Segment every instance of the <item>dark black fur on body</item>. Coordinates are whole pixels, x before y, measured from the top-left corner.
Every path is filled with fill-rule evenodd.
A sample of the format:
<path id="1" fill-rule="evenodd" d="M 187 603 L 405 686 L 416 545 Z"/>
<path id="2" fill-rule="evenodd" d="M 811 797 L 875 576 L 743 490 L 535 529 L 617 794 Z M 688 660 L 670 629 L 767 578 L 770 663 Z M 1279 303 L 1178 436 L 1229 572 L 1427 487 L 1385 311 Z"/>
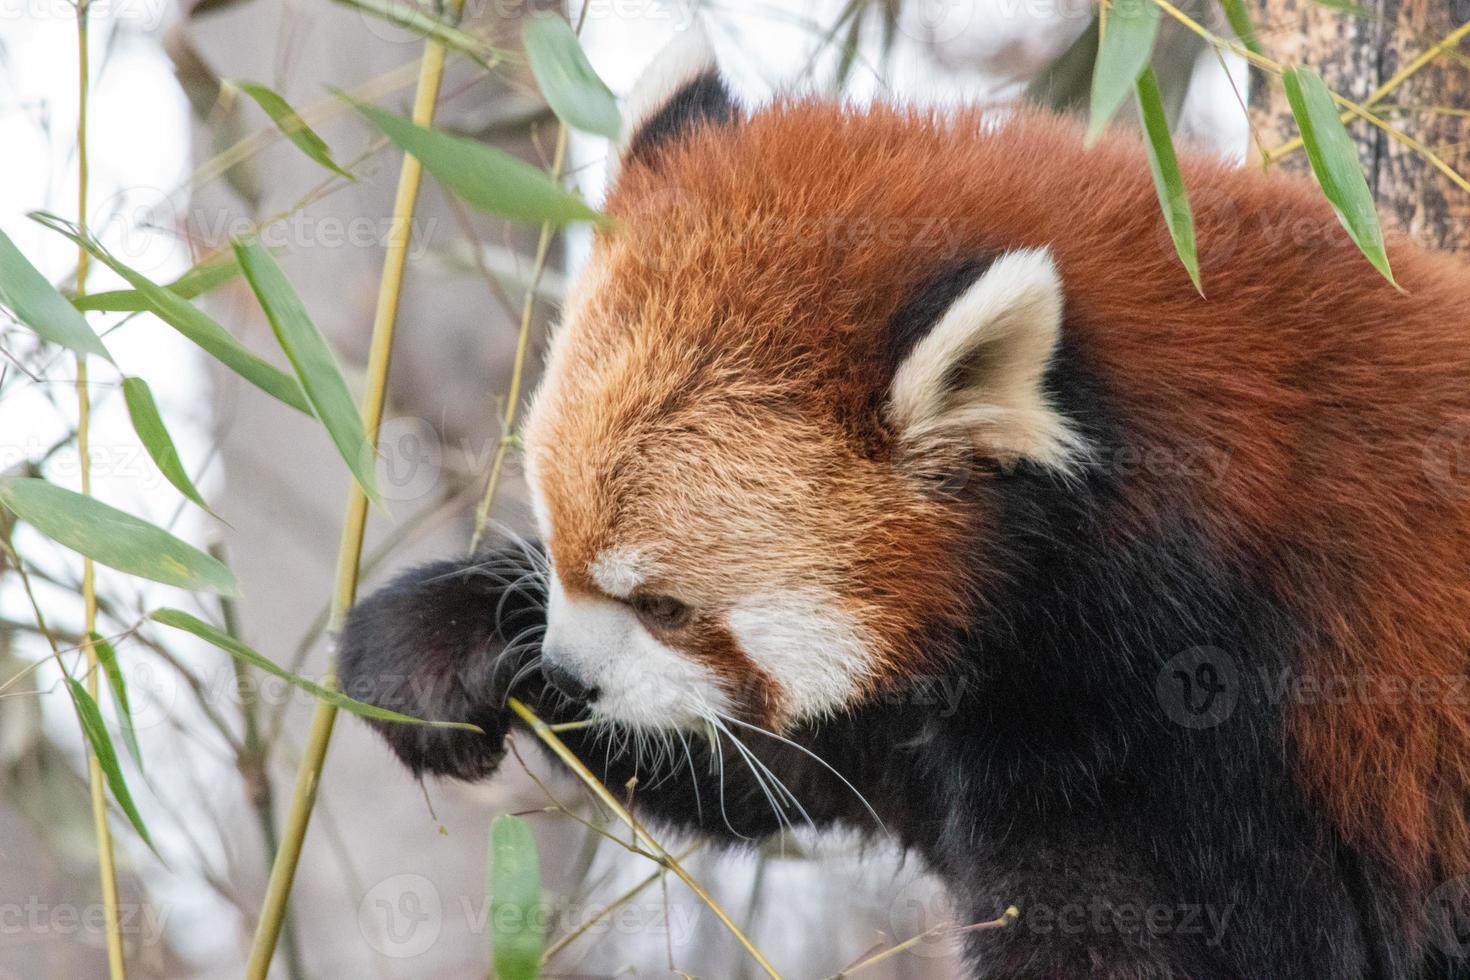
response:
<path id="1" fill-rule="evenodd" d="M 1291 778 L 1281 705 L 1270 686 L 1308 641 L 1261 582 L 1246 581 L 1203 542 L 1186 511 L 1119 533 L 1123 474 L 1103 466 L 1069 483 L 1036 469 L 1000 470 L 983 463 L 955 494 L 984 493 L 1000 509 L 1003 540 L 983 542 L 986 560 L 1012 573 L 963 638 L 953 675 L 926 679 L 833 721 L 790 734 L 858 787 L 899 842 L 922 855 L 950 887 L 958 924 L 989 921 L 1014 904 L 1021 916 L 1008 928 L 966 932 L 961 940 L 976 977 L 993 978 L 1164 978 L 1294 980 L 1448 977 L 1411 937 L 1421 914 L 1419 900 L 1397 894 L 1380 868 L 1344 847 Z M 543 622 L 541 586 L 525 553 L 509 548 L 473 561 L 443 562 L 410 572 L 354 610 L 341 641 L 341 673 L 349 693 L 416 716 L 475 721 L 489 737 L 423 727 L 379 726 L 397 754 L 415 770 L 477 780 L 495 770 L 512 716 L 502 706 L 508 687 L 550 721 L 582 717 L 531 668 L 534 641 L 503 658 L 504 645 Z M 703 738 L 689 738 L 693 764 L 680 752 L 659 772 L 605 733 L 575 729 L 562 737 L 601 779 L 618 789 L 637 776 L 636 806 L 649 819 L 737 844 L 775 833 L 783 826 L 745 764 L 732 750 L 715 766 Z M 805 755 L 760 733 L 739 734 L 788 787 L 817 824 L 877 829 L 853 791 Z M 1050 377 L 1060 402 L 1107 457 L 1129 443 L 1126 425 L 1091 381 L 1078 353 L 1063 347 Z M 1199 683 L 1235 704 L 1217 724 L 1198 724 L 1188 708 L 1205 701 Z M 949 711 L 935 703 L 936 679 L 958 696 Z"/>

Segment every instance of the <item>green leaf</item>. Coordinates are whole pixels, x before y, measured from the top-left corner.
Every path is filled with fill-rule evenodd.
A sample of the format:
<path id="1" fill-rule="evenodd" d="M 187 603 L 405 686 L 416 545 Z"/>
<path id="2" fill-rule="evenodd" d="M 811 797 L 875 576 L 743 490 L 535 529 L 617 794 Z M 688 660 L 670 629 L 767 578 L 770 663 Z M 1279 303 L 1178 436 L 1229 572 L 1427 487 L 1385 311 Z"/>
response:
<path id="1" fill-rule="evenodd" d="M 96 702 L 79 682 L 68 676 L 65 680 L 84 733 L 100 765 L 113 796 L 138 834 L 150 848 L 155 848 L 145 825 L 134 803 L 119 765 L 116 753 Z"/>
<path id="2" fill-rule="evenodd" d="M 163 288 L 185 299 L 192 299 L 218 288 L 238 275 L 240 270 L 232 252 L 220 252 L 203 260 Z M 82 311 L 139 312 L 150 309 L 142 294 L 135 290 L 127 289 L 101 292 L 77 298 L 74 305 Z"/>
<path id="3" fill-rule="evenodd" d="M 461 722 L 448 722 L 419 719 L 362 702 L 314 683 L 286 670 L 231 636 L 181 610 L 165 608 L 150 612 L 149 618 L 164 625 L 183 630 L 217 647 L 235 657 L 289 683 L 327 703 L 365 718 L 391 722 L 455 729 L 483 733 L 477 725 Z"/>
<path id="4" fill-rule="evenodd" d="M 1331 92 L 1316 73 L 1306 68 L 1291 68 L 1283 74 L 1287 98 L 1299 127 L 1305 151 L 1319 183 L 1346 230 L 1370 263 L 1396 288 L 1373 198 L 1359 163 L 1354 144 L 1341 120 Z"/>
<path id="5" fill-rule="evenodd" d="M 1147 67 L 1159 26 L 1160 10 L 1152 0 L 1113 0 L 1103 9 L 1101 39 L 1093 74 L 1090 117 L 1087 139 L 1090 143 L 1100 134 L 1132 90 L 1141 72 Z"/>
<path id="6" fill-rule="evenodd" d="M 182 297 L 155 283 L 120 262 L 93 240 L 84 236 L 68 222 L 49 214 L 34 211 L 30 217 L 86 249 L 129 282 L 142 298 L 146 309 L 170 325 L 244 379 L 286 404 L 308 414 L 313 412 L 298 381 L 249 351 L 221 326 Z"/>
<path id="7" fill-rule="evenodd" d="M 332 159 L 328 145 L 280 95 L 267 87 L 256 83 L 236 81 L 231 83 L 251 97 L 267 114 L 285 136 L 307 156 L 325 168 L 351 180 L 356 180 L 355 176 L 340 166 Z"/>
<path id="8" fill-rule="evenodd" d="M 0 503 L 49 538 L 104 565 L 137 576 L 186 589 L 228 595 L 238 594 L 234 576 L 224 564 L 150 523 L 98 501 L 37 478 L 0 477 Z"/>
<path id="9" fill-rule="evenodd" d="M 617 140 L 623 125 L 616 99 L 590 65 L 571 26 L 560 15 L 545 13 L 527 17 L 523 23 L 523 42 L 532 73 L 552 110 L 564 123 L 579 130 Z"/>
<path id="10" fill-rule="evenodd" d="M 329 347 L 307 314 L 298 296 L 268 250 L 253 241 L 235 241 L 234 248 L 244 274 L 253 289 L 315 412 L 367 497 L 376 500 L 374 447 L 366 435 L 359 410 L 352 398 Z"/>
<path id="11" fill-rule="evenodd" d="M 8 236 L 0 231 L 0 304 L 9 309 L 15 318 L 35 331 L 43 340 L 60 345 L 81 354 L 94 354 L 111 362 L 111 356 L 98 336 L 87 323 L 84 317 L 23 255 Z"/>
<path id="12" fill-rule="evenodd" d="M 559 225 L 577 221 L 606 221 L 606 217 L 556 185 L 542 171 L 499 150 L 474 141 L 416 125 L 408 120 L 370 105 L 353 102 L 356 108 L 400 147 L 417 158 L 425 168 L 464 201 L 481 210 L 505 217 Z"/>
<path id="13" fill-rule="evenodd" d="M 1245 7 L 1243 0 L 1220 0 L 1222 8 L 1233 31 L 1242 44 L 1251 52 L 1258 55 L 1263 54 L 1248 12 Z"/>
<path id="14" fill-rule="evenodd" d="M 537 847 L 529 825 L 521 818 L 505 813 L 492 822 L 490 836 L 490 856 L 487 887 L 490 897 L 490 927 L 496 980 L 537 980 L 543 941 L 544 921 L 541 907 L 541 890 Z"/>
<path id="15" fill-rule="evenodd" d="M 341 4 L 395 24 L 421 36 L 466 55 L 484 67 L 493 68 L 495 63 L 503 59 L 505 54 L 470 34 L 431 16 L 407 4 L 395 3 L 390 0 L 335 0 Z"/>
<path id="16" fill-rule="evenodd" d="M 1165 109 L 1156 79 L 1151 69 L 1145 67 L 1136 84 L 1136 96 L 1145 131 L 1149 163 L 1163 214 L 1179 257 L 1196 289 L 1203 296 L 1197 255 L 1193 215 L 1168 126 Z"/>
<path id="17" fill-rule="evenodd" d="M 174 443 L 159 412 L 149 386 L 142 378 L 131 377 L 124 379 L 122 386 L 125 400 L 133 427 L 150 456 L 168 481 L 186 497 L 207 512 L 214 516 L 182 465 Z"/>
<path id="18" fill-rule="evenodd" d="M 122 732 L 125 744 L 139 769 L 143 769 L 143 761 L 136 734 L 126 683 L 118 663 L 115 648 L 98 633 L 92 631 L 89 635 L 92 648 L 107 679 L 117 713 L 122 723 Z"/>

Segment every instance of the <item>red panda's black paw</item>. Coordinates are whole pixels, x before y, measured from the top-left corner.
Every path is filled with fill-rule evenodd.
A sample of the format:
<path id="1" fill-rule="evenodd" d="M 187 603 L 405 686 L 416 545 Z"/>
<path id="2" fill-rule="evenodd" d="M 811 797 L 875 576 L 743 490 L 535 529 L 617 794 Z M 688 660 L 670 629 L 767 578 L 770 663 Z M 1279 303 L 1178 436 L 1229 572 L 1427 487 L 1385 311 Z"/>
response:
<path id="1" fill-rule="evenodd" d="M 532 698 L 541 681 L 537 666 L 544 623 L 544 585 L 535 558 L 522 549 L 508 547 L 485 552 L 472 559 L 437 562 L 412 569 L 354 607 L 338 640 L 339 679 L 344 693 L 359 700 L 420 719 L 472 723 L 486 734 L 441 727 L 370 721 L 402 761 L 414 771 L 477 781 L 492 774 L 503 758 L 505 737 L 510 721 L 505 699 L 512 691 Z"/>

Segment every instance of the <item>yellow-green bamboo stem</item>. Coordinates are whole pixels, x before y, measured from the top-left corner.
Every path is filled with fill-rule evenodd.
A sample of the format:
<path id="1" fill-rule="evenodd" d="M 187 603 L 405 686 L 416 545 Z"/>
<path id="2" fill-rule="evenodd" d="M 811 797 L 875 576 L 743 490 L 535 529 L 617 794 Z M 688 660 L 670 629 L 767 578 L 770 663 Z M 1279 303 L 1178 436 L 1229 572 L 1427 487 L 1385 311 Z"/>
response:
<path id="1" fill-rule="evenodd" d="M 114 851 L 108 816 L 104 774 L 96 754 L 88 747 L 88 777 L 104 912 L 110 980 L 125 980 L 126 970 L 120 925 Z M 78 224 L 86 227 L 88 187 L 87 114 L 89 87 L 89 0 L 79 0 L 76 7 L 78 51 L 78 111 L 77 134 L 78 175 Z M 92 490 L 90 455 L 90 396 L 86 354 L 78 354 L 76 362 L 76 388 L 78 407 L 77 442 L 82 495 L 90 495 Z M 82 585 L 84 608 L 84 625 L 82 641 L 88 667 L 85 685 L 94 702 L 99 697 L 98 656 L 90 638 L 96 627 L 97 613 L 94 564 L 90 558 L 84 558 Z M 84 296 L 90 259 L 86 249 L 79 249 L 76 277 L 76 296 Z"/>
<path id="2" fill-rule="evenodd" d="M 507 704 L 527 725 L 536 736 L 580 779 L 599 801 L 629 828 L 637 845 L 647 850 L 660 865 L 673 873 L 708 907 L 767 975 L 775 980 L 781 980 L 781 976 L 769 961 L 709 893 L 658 840 L 653 837 L 591 772 L 552 730 L 550 726 L 518 699 L 510 697 Z"/>
<path id="3" fill-rule="evenodd" d="M 291 806 L 267 889 L 245 974 L 247 980 L 265 980 L 270 968 L 313 809 L 337 713 L 335 706 L 318 702 L 297 776 Z M 420 163 L 410 155 L 405 155 L 399 178 L 373 326 L 361 413 L 367 438 L 376 446 L 385 400 L 394 331 L 421 175 Z M 355 599 L 369 502 L 355 481 L 351 483 L 339 550 L 330 627 L 339 626 Z M 413 122 L 427 127 L 432 121 L 446 58 L 446 48 L 430 40 L 425 46 L 412 113 Z M 463 0 L 450 0 L 453 16 L 458 17 Z M 325 685 L 334 686 L 334 680 L 328 677 Z"/>

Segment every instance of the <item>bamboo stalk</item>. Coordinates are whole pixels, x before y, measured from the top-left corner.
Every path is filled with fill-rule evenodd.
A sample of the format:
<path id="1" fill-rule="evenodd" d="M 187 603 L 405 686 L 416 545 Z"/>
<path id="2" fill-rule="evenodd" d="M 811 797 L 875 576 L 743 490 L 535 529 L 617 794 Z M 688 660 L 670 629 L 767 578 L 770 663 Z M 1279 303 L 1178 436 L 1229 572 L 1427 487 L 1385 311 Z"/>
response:
<path id="1" fill-rule="evenodd" d="M 629 827 L 637 845 L 649 851 L 653 859 L 680 879 L 713 913 L 770 978 L 781 980 L 781 976 L 767 958 L 709 893 L 674 857 L 667 849 L 644 828 L 551 729 L 549 725 L 518 699 L 510 697 L 507 704 L 543 743 L 584 783 L 590 792 L 620 820 Z"/>
<path id="2" fill-rule="evenodd" d="M 89 745 L 87 753 L 89 790 L 98 855 L 98 867 L 104 910 L 109 973 L 110 980 L 127 980 L 120 922 L 114 848 L 109 824 L 104 776 L 99 759 Z M 78 51 L 78 110 L 77 133 L 78 176 L 78 225 L 86 228 L 88 191 L 87 114 L 90 81 L 89 62 L 89 0 L 78 0 L 76 8 Z M 79 457 L 81 493 L 89 497 L 93 491 L 90 457 L 90 398 L 87 356 L 80 352 L 76 359 L 76 389 L 78 408 L 77 442 Z M 87 664 L 86 689 L 95 702 L 99 694 L 98 656 L 91 639 L 98 620 L 94 562 L 84 556 L 82 584 L 84 623 L 82 642 Z M 90 258 L 85 248 L 79 248 L 76 275 L 76 296 L 84 296 Z"/>
<path id="3" fill-rule="evenodd" d="M 337 714 L 335 706 L 318 701 L 298 772 L 290 809 L 268 885 L 245 974 L 247 980 L 266 980 L 285 917 L 285 912 L 315 801 Z M 421 174 L 419 161 L 406 153 L 400 172 L 373 326 L 361 413 L 367 438 L 376 447 L 384 405 L 393 339 Z M 356 481 L 351 481 L 338 558 L 330 627 L 338 627 L 355 600 L 366 524 L 368 502 Z M 447 54 L 445 46 L 428 40 L 421 63 L 411 119 L 418 125 L 428 126 L 432 121 Z M 458 18 L 464 0 L 449 0 L 453 18 Z M 324 686 L 335 687 L 335 680 L 329 675 Z"/>

